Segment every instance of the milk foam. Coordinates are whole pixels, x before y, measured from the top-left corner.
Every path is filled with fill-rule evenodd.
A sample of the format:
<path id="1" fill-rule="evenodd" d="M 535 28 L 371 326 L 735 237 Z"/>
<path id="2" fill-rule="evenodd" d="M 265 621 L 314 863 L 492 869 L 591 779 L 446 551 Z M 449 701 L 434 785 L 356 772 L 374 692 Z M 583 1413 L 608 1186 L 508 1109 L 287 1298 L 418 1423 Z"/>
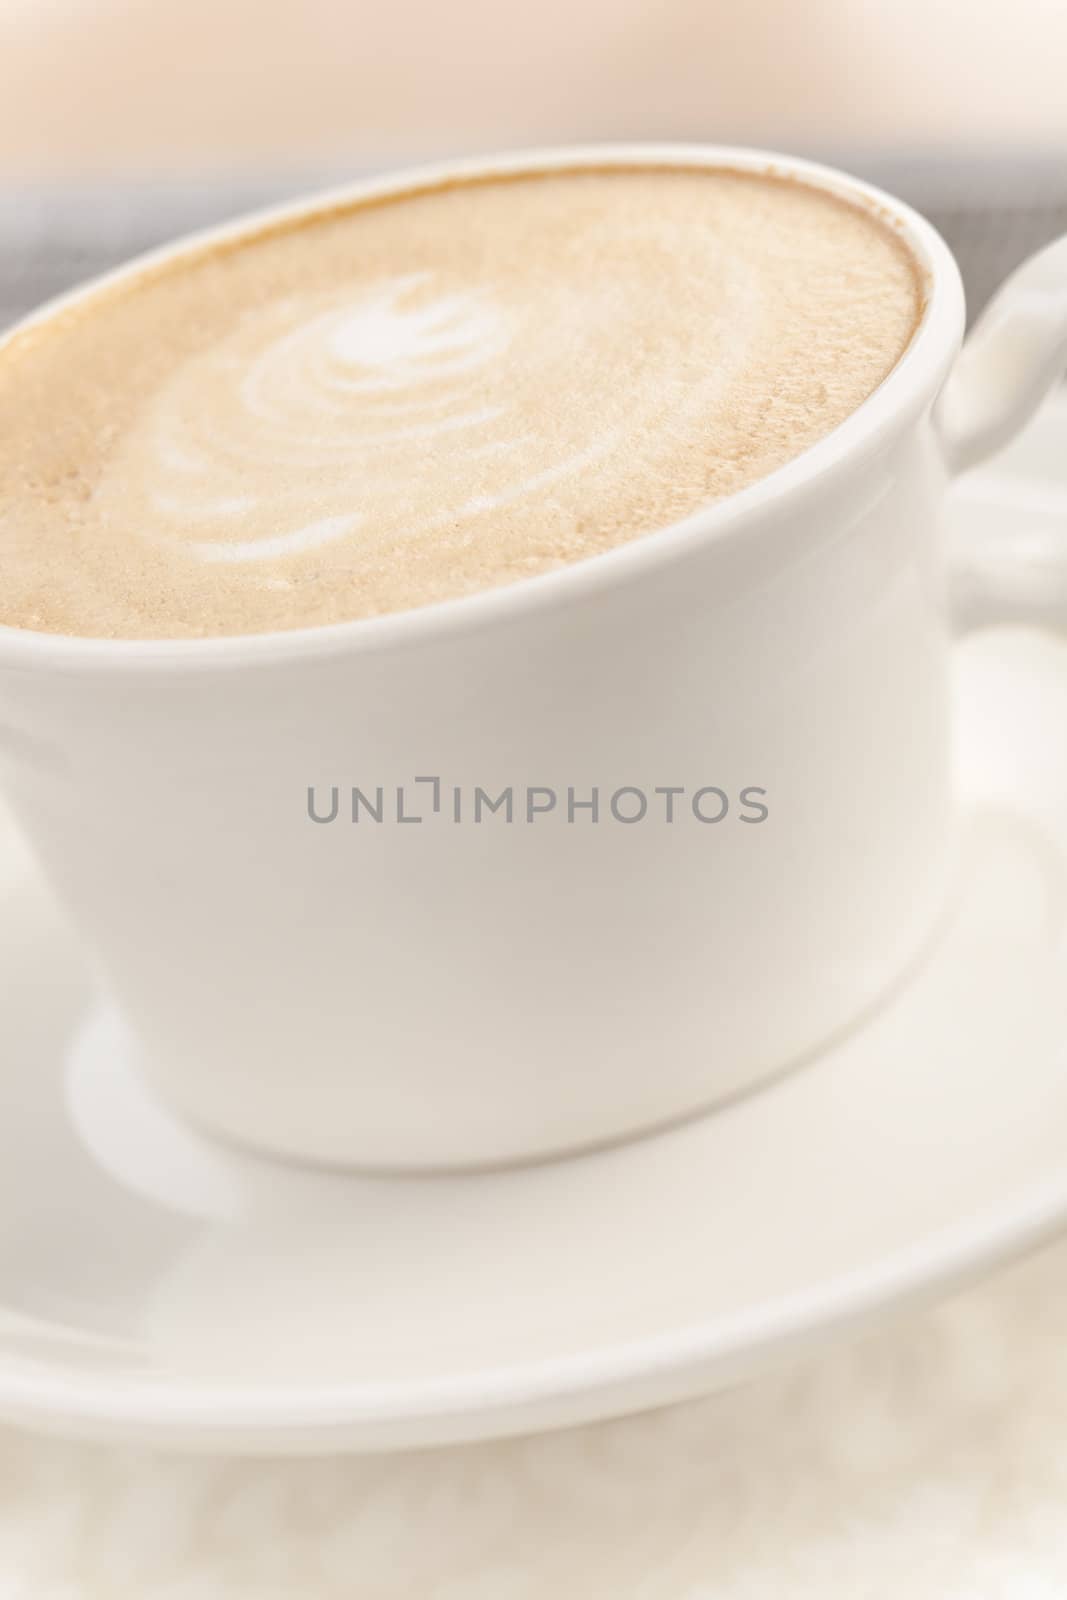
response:
<path id="1" fill-rule="evenodd" d="M 141 508 L 135 524 L 140 534 L 194 560 L 272 563 L 347 539 L 365 553 L 383 540 L 411 540 L 491 514 L 596 467 L 621 442 L 652 426 L 670 386 L 671 373 L 651 351 L 620 405 L 607 398 L 573 419 L 565 440 L 520 397 L 532 391 L 549 398 L 565 393 L 568 366 L 580 359 L 589 328 L 608 329 L 612 340 L 624 339 L 641 306 L 621 304 L 617 285 L 607 281 L 551 288 L 530 312 L 503 284 L 448 288 L 427 271 L 393 277 L 315 300 L 300 295 L 263 308 L 164 386 L 124 441 L 96 496 L 97 509 L 117 520 L 128 518 L 135 495 Z M 689 427 L 744 368 L 748 343 L 761 335 L 758 297 L 726 257 L 718 264 L 719 312 L 726 310 L 714 364 L 673 396 L 669 426 Z"/>
<path id="2" fill-rule="evenodd" d="M 913 328 L 920 299 L 914 266 L 898 242 L 871 217 L 798 185 L 683 172 L 577 175 L 473 186 L 343 215 L 187 267 L 106 301 L 67 331 L 92 436 L 69 414 L 49 452 L 21 429 L 22 458 L 53 483 L 48 521 L 5 483 L 0 507 L 24 593 L 15 621 L 62 631 L 177 634 L 286 627 L 420 604 L 550 569 L 663 525 L 769 471 L 841 420 L 890 369 Z M 74 409 L 79 383 L 57 390 L 47 370 L 64 333 L 0 359 L 0 415 L 21 371 L 55 410 Z M 18 530 L 37 521 L 53 575 L 55 554 L 66 560 L 61 607 L 43 591 L 40 554 Z M 108 389 L 109 333 L 126 355 L 123 382 Z"/>
<path id="3" fill-rule="evenodd" d="M 406 519 L 406 534 L 488 512 L 577 470 L 605 448 L 603 439 L 539 470 L 528 470 L 538 444 L 516 415 L 502 382 L 519 324 L 490 289 L 435 293 L 430 272 L 391 278 L 317 308 L 299 299 L 273 309 L 253 330 L 243 329 L 235 349 L 225 344 L 165 388 L 125 447 L 130 459 L 119 481 L 118 494 L 127 495 L 127 471 L 144 484 L 151 514 L 143 530 L 196 558 L 215 561 L 271 561 L 344 538 L 367 538 L 368 522 L 384 518 L 403 493 L 415 451 L 435 451 L 441 494 Z M 295 495 L 290 488 L 294 469 L 308 476 Z M 206 384 L 213 396 L 208 420 L 201 406 Z M 476 476 L 486 485 L 474 496 L 465 491 Z M 278 526 L 278 532 L 260 532 L 265 519 Z M 210 539 L 194 537 L 210 526 Z M 478 465 L 492 461 L 490 475 Z"/>

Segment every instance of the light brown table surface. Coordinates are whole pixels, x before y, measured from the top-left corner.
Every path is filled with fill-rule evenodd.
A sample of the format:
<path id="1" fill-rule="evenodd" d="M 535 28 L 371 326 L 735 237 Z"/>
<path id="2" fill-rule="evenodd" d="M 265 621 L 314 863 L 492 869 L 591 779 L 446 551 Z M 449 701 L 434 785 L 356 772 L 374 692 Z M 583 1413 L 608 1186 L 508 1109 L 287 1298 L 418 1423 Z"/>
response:
<path id="1" fill-rule="evenodd" d="M 761 143 L 801 149 L 834 144 L 909 149 L 948 144 L 993 152 L 1007 145 L 1062 149 L 1067 136 L 1067 9 L 1060 0 L 731 0 L 482 0 L 292 0 L 0 0 L 0 173 L 7 177 L 230 167 L 359 160 L 385 165 L 428 153 L 602 137 L 676 137 Z"/>

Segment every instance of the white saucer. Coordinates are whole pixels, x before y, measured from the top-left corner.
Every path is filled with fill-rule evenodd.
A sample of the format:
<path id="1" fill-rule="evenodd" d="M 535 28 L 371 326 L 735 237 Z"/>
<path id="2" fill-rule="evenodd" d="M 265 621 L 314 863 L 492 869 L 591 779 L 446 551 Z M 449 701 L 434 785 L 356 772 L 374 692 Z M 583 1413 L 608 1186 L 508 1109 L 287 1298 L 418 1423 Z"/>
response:
<path id="1" fill-rule="evenodd" d="M 10 832 L 0 858 L 0 1417 L 41 1428 L 210 1450 L 280 1451 L 395 1448 L 467 1440 L 600 1418 L 703 1393 L 1029 1247 L 1067 1219 L 1067 642 L 1003 631 L 961 645 L 957 659 L 961 778 L 967 809 L 955 905 L 928 962 L 873 1020 L 818 1061 L 729 1109 L 674 1131 L 607 1152 L 518 1172 L 424 1180 L 317 1176 L 224 1151 L 170 1119 L 126 1071 L 107 1016 L 93 1011 L 86 963 Z"/>
<path id="2" fill-rule="evenodd" d="M 106 1016 L 88 1013 L 89 983 L 81 956 L 12 840 L 0 868 L 0 965 L 7 995 L 0 1018 L 0 1416 L 37 1426 L 214 1449 L 371 1449 L 470 1439 L 600 1417 L 704 1392 L 907 1298 L 930 1292 L 1033 1243 L 1067 1216 L 1067 644 L 1019 633 L 979 638 L 959 651 L 961 762 L 968 809 L 957 903 L 929 962 L 871 1023 L 817 1062 L 728 1110 L 667 1134 L 586 1158 L 507 1174 L 426 1180 L 314 1176 L 223 1151 L 170 1120 L 126 1073 Z"/>

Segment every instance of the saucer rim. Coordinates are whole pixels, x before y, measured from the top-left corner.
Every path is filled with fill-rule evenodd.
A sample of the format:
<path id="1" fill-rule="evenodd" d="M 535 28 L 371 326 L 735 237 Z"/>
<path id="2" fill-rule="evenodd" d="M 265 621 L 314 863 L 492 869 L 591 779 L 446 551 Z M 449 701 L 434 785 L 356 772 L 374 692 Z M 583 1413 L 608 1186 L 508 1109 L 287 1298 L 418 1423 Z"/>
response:
<path id="1" fill-rule="evenodd" d="M 0 1420 L 66 1435 L 231 1451 L 276 1446 L 287 1451 L 335 1446 L 377 1452 L 496 1438 L 535 1428 L 539 1431 L 616 1417 L 706 1394 L 754 1374 L 803 1344 L 810 1349 L 873 1321 L 889 1308 L 902 1309 L 960 1287 L 986 1271 L 1038 1248 L 1067 1221 L 1067 1170 L 1061 1178 L 1044 1178 L 1016 1204 L 940 1230 L 920 1243 L 817 1287 L 785 1296 L 734 1315 L 592 1351 L 449 1377 L 324 1385 L 281 1383 L 237 1387 L 181 1378 L 95 1379 L 91 1394 L 83 1378 L 25 1368 L 4 1371 L 0 1336 Z"/>

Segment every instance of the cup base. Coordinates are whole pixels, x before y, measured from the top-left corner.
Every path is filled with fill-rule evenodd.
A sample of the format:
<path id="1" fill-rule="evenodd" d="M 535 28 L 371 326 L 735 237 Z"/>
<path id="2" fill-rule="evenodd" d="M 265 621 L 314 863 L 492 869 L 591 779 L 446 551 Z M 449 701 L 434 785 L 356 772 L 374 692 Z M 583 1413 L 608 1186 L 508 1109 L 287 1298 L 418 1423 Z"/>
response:
<path id="1" fill-rule="evenodd" d="M 233 1125 L 226 1116 L 182 1104 L 168 1081 L 161 1084 L 115 1006 L 104 998 L 84 1023 L 71 1052 L 70 1083 L 72 1112 L 85 1140 L 104 1167 L 140 1191 L 184 1209 L 182 1194 L 195 1195 L 194 1210 L 202 1206 L 205 1193 L 225 1209 L 233 1204 L 233 1186 L 259 1185 L 287 1173 L 296 1182 L 313 1176 L 329 1183 L 348 1175 L 371 1178 L 475 1176 L 569 1161 L 655 1137 L 725 1112 L 756 1095 L 773 1092 L 778 1084 L 831 1052 L 891 1003 L 929 959 L 951 921 L 960 883 L 957 841 L 953 839 L 938 892 L 906 944 L 889 980 L 879 983 L 859 1009 L 804 1049 L 723 1091 L 669 1114 L 612 1130 L 604 1136 L 511 1151 L 495 1158 L 382 1158 L 369 1150 L 339 1157 L 280 1139 L 265 1130 Z M 720 1070 L 714 1076 L 731 1082 L 731 1075 Z"/>

